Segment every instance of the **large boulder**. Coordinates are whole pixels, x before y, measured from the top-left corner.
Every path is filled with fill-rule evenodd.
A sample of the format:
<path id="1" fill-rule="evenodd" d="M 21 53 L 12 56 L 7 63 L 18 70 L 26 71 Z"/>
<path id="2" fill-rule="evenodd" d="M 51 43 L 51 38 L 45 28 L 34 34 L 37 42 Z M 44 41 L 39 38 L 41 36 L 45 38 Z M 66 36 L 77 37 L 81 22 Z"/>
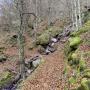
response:
<path id="1" fill-rule="evenodd" d="M 70 39 L 69 37 L 70 47 L 72 47 L 73 48 L 79 46 L 79 45 L 82 41 L 80 37 L 71 37 Z"/>

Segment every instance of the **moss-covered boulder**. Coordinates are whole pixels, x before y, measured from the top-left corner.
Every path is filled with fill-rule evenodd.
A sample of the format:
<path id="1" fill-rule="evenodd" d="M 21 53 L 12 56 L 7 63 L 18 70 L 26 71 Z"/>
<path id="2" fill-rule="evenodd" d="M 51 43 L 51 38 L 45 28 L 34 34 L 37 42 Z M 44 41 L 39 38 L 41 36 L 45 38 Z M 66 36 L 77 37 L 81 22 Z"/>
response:
<path id="1" fill-rule="evenodd" d="M 79 67 L 80 71 L 84 71 L 86 68 L 86 64 L 85 60 L 81 60 L 83 59 L 79 60 Z"/>
<path id="2" fill-rule="evenodd" d="M 69 40 L 71 49 L 72 48 L 74 48 L 78 46 L 82 41 L 80 37 L 73 37 L 69 38 Z"/>
<path id="3" fill-rule="evenodd" d="M 84 72 L 84 75 L 82 75 L 86 78 L 90 78 L 90 69 L 86 69 Z"/>
<path id="4" fill-rule="evenodd" d="M 62 33 L 63 30 L 58 27 L 54 27 L 56 26 L 52 27 L 48 28 L 49 29 L 45 31 L 48 33 L 50 33 L 51 36 L 54 37 L 60 33 Z"/>
<path id="5" fill-rule="evenodd" d="M 81 87 L 82 89 L 80 90 L 90 90 L 90 79 L 88 80 L 85 78 L 83 78 L 81 82 Z"/>
<path id="6" fill-rule="evenodd" d="M 56 27 L 51 27 L 49 28 L 43 32 L 40 36 L 37 37 L 36 44 L 39 45 L 44 45 L 49 43 L 51 37 L 54 37 L 60 33 L 61 33 L 62 30 L 60 28 Z"/>
<path id="7" fill-rule="evenodd" d="M 50 35 L 47 33 L 45 33 L 41 35 L 37 38 L 36 43 L 38 45 L 43 45 L 48 44 L 48 43 L 50 40 Z"/>
<path id="8" fill-rule="evenodd" d="M 7 57 L 4 55 L 0 55 L 0 62 L 3 62 L 7 60 Z"/>
<path id="9" fill-rule="evenodd" d="M 12 78 L 12 76 L 10 72 L 7 71 L 0 74 L 0 87 L 3 87 L 9 83 L 10 83 L 10 82 Z"/>

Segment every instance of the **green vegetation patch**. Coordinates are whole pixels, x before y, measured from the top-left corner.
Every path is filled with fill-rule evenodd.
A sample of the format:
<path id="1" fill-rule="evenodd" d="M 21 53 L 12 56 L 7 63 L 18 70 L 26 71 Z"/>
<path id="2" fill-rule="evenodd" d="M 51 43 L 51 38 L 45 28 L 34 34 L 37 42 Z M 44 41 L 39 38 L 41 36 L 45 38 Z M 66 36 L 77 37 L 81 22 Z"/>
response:
<path id="1" fill-rule="evenodd" d="M 47 42 L 49 42 L 51 37 L 54 37 L 63 31 L 59 28 L 57 27 L 51 27 L 49 28 L 43 32 L 40 36 L 37 37 L 36 44 L 39 45 L 44 45 L 49 43 Z"/>
<path id="2" fill-rule="evenodd" d="M 4 71 L 1 75 L 0 73 L 0 87 L 2 87 L 6 85 L 11 81 L 12 77 L 11 73 L 7 71 L 5 73 Z"/>
<path id="3" fill-rule="evenodd" d="M 90 78 L 90 69 L 86 69 L 84 72 L 84 77 L 86 78 Z"/>
<path id="4" fill-rule="evenodd" d="M 76 89 L 74 90 L 90 90 L 90 79 L 87 80 L 87 78 L 83 78 L 81 81 L 81 85 Z"/>
<path id="5" fill-rule="evenodd" d="M 82 41 L 80 37 L 71 37 L 70 39 L 69 37 L 70 47 L 74 47 L 79 45 Z"/>
<path id="6" fill-rule="evenodd" d="M 86 22 L 79 30 L 72 33 L 71 32 L 71 36 L 77 36 L 81 35 L 81 34 L 86 32 L 90 30 L 90 20 Z"/>

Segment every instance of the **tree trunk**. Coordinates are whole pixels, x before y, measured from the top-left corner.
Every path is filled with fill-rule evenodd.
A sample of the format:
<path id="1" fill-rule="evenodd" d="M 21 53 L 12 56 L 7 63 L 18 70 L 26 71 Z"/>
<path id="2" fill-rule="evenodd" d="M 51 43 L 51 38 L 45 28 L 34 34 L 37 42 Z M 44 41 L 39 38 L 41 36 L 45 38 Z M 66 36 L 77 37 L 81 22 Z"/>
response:
<path id="1" fill-rule="evenodd" d="M 37 30 L 37 27 L 38 17 L 37 4 L 37 0 L 35 0 L 35 14 L 36 16 L 34 24 L 34 40 L 36 40 L 37 32 L 36 34 Z"/>
<path id="2" fill-rule="evenodd" d="M 78 10 L 79 22 L 79 27 L 83 26 L 82 25 L 81 15 L 81 11 L 80 0 L 77 0 L 78 6 Z"/>
<path id="3" fill-rule="evenodd" d="M 24 21 L 24 15 L 23 17 L 24 11 L 24 6 L 23 8 L 24 2 L 23 0 L 20 0 L 20 6 L 19 10 L 20 16 L 20 28 L 18 34 L 18 42 L 19 50 L 19 54 L 20 66 L 20 70 L 21 78 L 25 79 L 25 67 L 24 54 L 24 43 L 23 32 L 24 28 L 23 27 L 23 21 L 24 23 L 23 19 Z"/>
<path id="4" fill-rule="evenodd" d="M 78 29 L 78 22 L 77 15 L 78 17 L 77 12 L 77 2 L 78 1 L 74 0 L 74 7 L 75 19 L 75 26 L 77 31 Z"/>

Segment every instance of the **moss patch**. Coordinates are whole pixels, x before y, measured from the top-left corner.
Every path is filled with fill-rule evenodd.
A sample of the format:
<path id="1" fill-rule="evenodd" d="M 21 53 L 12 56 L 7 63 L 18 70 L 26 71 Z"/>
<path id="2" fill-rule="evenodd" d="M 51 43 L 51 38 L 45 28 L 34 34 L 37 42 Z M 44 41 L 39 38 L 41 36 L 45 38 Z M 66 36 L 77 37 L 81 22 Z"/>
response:
<path id="1" fill-rule="evenodd" d="M 79 30 L 72 33 L 71 32 L 71 36 L 77 36 L 81 35 L 81 34 L 86 32 L 90 30 L 90 20 L 86 22 L 83 26 L 83 28 L 82 26 Z"/>
<path id="2" fill-rule="evenodd" d="M 71 37 L 69 40 L 70 44 L 70 48 L 71 46 L 72 48 L 78 46 L 81 42 L 82 41 L 80 37 Z"/>
<path id="3" fill-rule="evenodd" d="M 36 44 L 39 45 L 44 45 L 49 43 L 47 42 L 49 42 L 51 37 L 55 37 L 57 35 L 61 32 L 63 31 L 59 28 L 57 27 L 51 27 L 49 28 L 43 32 L 40 36 L 37 37 Z"/>
<path id="4" fill-rule="evenodd" d="M 0 76 L 0 87 L 2 87 L 6 85 L 11 81 L 12 77 L 11 73 L 7 71 L 5 72 L 3 72 Z"/>

